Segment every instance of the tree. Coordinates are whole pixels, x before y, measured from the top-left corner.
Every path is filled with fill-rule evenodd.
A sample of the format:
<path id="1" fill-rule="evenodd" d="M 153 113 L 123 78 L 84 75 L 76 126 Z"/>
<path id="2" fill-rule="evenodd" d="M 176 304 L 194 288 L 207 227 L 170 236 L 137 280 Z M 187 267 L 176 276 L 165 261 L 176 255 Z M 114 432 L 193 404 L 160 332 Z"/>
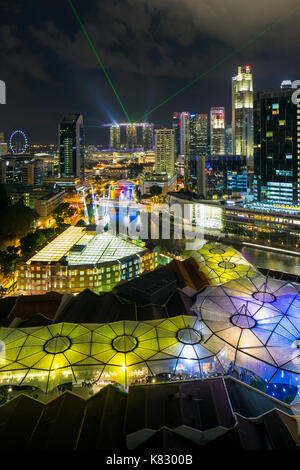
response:
<path id="1" fill-rule="evenodd" d="M 67 210 L 68 217 L 73 217 L 74 215 L 77 211 L 77 209 L 73 206 L 69 206 Z"/>
<path id="2" fill-rule="evenodd" d="M 86 224 L 84 219 L 80 219 L 76 224 L 76 227 L 84 227 Z"/>
<path id="3" fill-rule="evenodd" d="M 0 261 L 1 271 L 4 276 L 7 276 L 16 270 L 18 264 L 21 260 L 21 258 L 18 254 L 9 252 L 4 250 L 5 251 L 0 251 Z"/>
<path id="4" fill-rule="evenodd" d="M 144 166 L 141 164 L 136 163 L 132 163 L 128 166 L 128 170 L 129 178 L 137 178 L 140 174 L 144 172 Z"/>
<path id="5" fill-rule="evenodd" d="M 99 162 L 97 160 L 93 160 L 85 159 L 85 168 L 88 169 L 92 169 L 97 166 Z"/>
<path id="6" fill-rule="evenodd" d="M 42 245 L 51 237 L 56 233 L 55 229 L 51 228 L 47 229 L 40 229 L 30 233 L 20 240 L 21 251 L 22 251 L 23 256 L 27 256 L 30 254 L 35 250 Z"/>
<path id="7" fill-rule="evenodd" d="M 52 214 L 55 219 L 57 227 L 60 228 L 62 228 L 65 224 L 65 218 L 69 217 L 68 212 L 69 208 L 69 204 L 67 203 L 62 203 L 54 210 Z"/>
<path id="8" fill-rule="evenodd" d="M 12 239 L 24 237 L 28 232 L 32 230 L 36 221 L 40 216 L 33 210 L 21 203 L 13 205 L 9 205 L 6 207 L 1 207 L 0 212 L 0 243 L 3 244 Z"/>

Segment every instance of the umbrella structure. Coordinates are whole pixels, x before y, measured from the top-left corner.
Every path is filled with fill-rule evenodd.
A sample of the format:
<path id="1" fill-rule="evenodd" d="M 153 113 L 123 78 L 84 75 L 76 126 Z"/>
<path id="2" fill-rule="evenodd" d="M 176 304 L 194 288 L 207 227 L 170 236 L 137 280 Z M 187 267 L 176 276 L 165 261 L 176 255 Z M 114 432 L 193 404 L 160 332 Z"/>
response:
<path id="1" fill-rule="evenodd" d="M 116 382 L 126 387 L 131 383 L 138 380 L 153 381 L 157 375 L 162 374 L 187 378 L 199 378 L 207 374 L 225 373 L 217 356 L 202 345 L 203 335 L 207 333 L 205 325 L 195 316 L 179 316 L 168 319 L 147 321 L 143 322 L 125 321 L 103 324 L 82 324 L 62 323 L 41 327 L 19 329 L 7 328 L 0 328 L 0 339 L 2 347 L 0 357 L 0 385 L 28 385 L 37 387 L 44 391 L 50 391 L 57 386 L 66 383 L 80 383 L 90 381 L 95 384 L 102 382 Z"/>
<path id="2" fill-rule="evenodd" d="M 206 275 L 214 286 L 235 279 L 243 277 L 251 277 L 258 276 L 259 272 L 236 250 L 232 247 L 215 242 L 210 242 L 203 245 L 203 247 L 197 251 L 187 252 L 187 256 L 191 256 L 197 260 L 200 266 L 199 269 L 206 274 Z"/>
<path id="3" fill-rule="evenodd" d="M 223 364 L 224 368 L 231 368 L 235 366 L 241 369 L 244 375 L 249 371 L 250 376 L 261 378 L 266 384 L 266 391 L 273 390 L 272 384 L 282 388 L 283 393 L 290 386 L 296 392 L 300 382 L 300 285 L 293 283 L 258 276 L 253 278 L 244 278 L 236 279 L 220 286 L 212 286 L 207 288 L 197 296 L 197 300 L 192 309 L 197 313 L 209 331 L 203 337 L 203 346 L 216 354 Z M 299 390 L 296 400 L 300 400 Z"/>

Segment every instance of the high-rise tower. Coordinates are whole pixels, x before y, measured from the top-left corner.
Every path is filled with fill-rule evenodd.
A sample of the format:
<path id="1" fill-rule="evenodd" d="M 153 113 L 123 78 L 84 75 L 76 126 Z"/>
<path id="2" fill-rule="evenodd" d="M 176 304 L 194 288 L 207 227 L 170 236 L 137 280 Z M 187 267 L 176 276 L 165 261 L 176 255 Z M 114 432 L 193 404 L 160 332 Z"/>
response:
<path id="1" fill-rule="evenodd" d="M 293 88 L 284 87 L 276 92 L 259 92 L 254 94 L 254 193 L 258 201 L 272 203 L 292 205 L 300 205 L 300 188 L 299 184 L 300 174 L 300 159 L 299 150 L 297 146 L 299 139 L 297 135 L 297 121 L 300 121 L 299 115 L 297 115 L 297 107 L 292 101 Z"/>
<path id="2" fill-rule="evenodd" d="M 177 161 L 178 157 L 180 154 L 181 148 L 180 150 L 181 130 L 181 113 L 175 112 L 174 111 L 172 118 L 172 129 L 174 130 L 175 148 L 175 162 Z"/>
<path id="3" fill-rule="evenodd" d="M 194 192 L 201 197 L 206 197 L 205 172 L 205 165 L 206 157 L 208 154 L 208 115 L 204 114 L 189 114 L 189 139 L 188 154 L 185 158 L 185 176 L 184 181 L 185 189 Z"/>
<path id="4" fill-rule="evenodd" d="M 225 107 L 212 107 L 210 111 L 210 137 L 211 155 L 224 155 L 225 151 Z"/>
<path id="5" fill-rule="evenodd" d="M 144 123 L 142 126 L 142 139 L 143 149 L 144 151 L 148 151 L 153 149 L 153 137 L 154 125 L 151 123 Z"/>
<path id="6" fill-rule="evenodd" d="M 137 148 L 137 126 L 134 124 L 128 124 L 126 127 L 126 134 L 127 150 L 133 150 Z"/>
<path id="7" fill-rule="evenodd" d="M 180 136 L 180 154 L 186 156 L 189 154 L 189 113 L 187 112 L 182 112 L 180 118 L 180 129 L 181 127 Z"/>
<path id="8" fill-rule="evenodd" d="M 247 156 L 248 167 L 253 167 L 253 78 L 250 66 L 238 66 L 238 73 L 232 80 L 232 130 L 233 152 L 234 155 Z"/>
<path id="9" fill-rule="evenodd" d="M 116 124 L 114 124 L 110 126 L 110 149 L 119 150 L 120 150 L 120 142 L 121 144 L 120 137 L 120 126 Z"/>
<path id="10" fill-rule="evenodd" d="M 174 176 L 174 166 L 175 162 L 174 159 L 175 137 L 173 129 L 159 129 L 155 131 L 155 172 L 158 174 L 167 174 L 169 179 Z"/>
<path id="11" fill-rule="evenodd" d="M 79 113 L 75 114 L 69 114 L 64 117 L 59 126 L 59 157 L 60 173 L 61 177 L 75 177 L 84 176 L 84 139 L 83 116 Z"/>

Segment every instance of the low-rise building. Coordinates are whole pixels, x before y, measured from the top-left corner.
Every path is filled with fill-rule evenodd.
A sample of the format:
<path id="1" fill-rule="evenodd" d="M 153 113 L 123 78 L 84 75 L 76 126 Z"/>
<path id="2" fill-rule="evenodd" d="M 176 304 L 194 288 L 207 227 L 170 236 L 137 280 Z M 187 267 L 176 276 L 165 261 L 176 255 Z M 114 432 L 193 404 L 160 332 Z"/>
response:
<path id="1" fill-rule="evenodd" d="M 43 185 L 46 186 L 68 188 L 76 188 L 82 185 L 82 179 L 79 177 L 61 177 L 55 176 L 53 177 L 48 177 L 43 179 Z"/>
<path id="2" fill-rule="evenodd" d="M 64 195 L 65 195 L 65 191 L 63 190 L 58 191 L 60 192 L 49 192 L 42 197 L 35 200 L 35 208 L 36 212 L 40 215 L 41 218 L 46 218 L 50 216 L 53 212 L 63 201 Z"/>
<path id="3" fill-rule="evenodd" d="M 177 180 L 177 176 L 176 174 L 174 175 L 170 178 L 168 178 L 167 174 L 160 175 L 158 174 L 153 174 L 155 175 L 150 175 L 141 179 L 140 188 L 141 194 L 150 194 L 150 188 L 153 186 L 157 186 L 161 188 L 162 189 L 162 193 L 164 196 L 167 192 L 176 190 Z"/>
<path id="4" fill-rule="evenodd" d="M 97 234 L 94 227 L 77 227 L 71 226 L 37 253 L 22 266 L 18 272 L 18 289 L 29 294 L 43 293 L 50 290 L 69 292 L 79 292 L 87 288 L 97 293 L 101 291 L 110 291 L 119 281 L 130 279 L 145 271 L 149 271 L 157 267 L 159 260 L 159 249 L 155 248 L 151 251 L 142 245 L 114 235 L 108 232 Z"/>

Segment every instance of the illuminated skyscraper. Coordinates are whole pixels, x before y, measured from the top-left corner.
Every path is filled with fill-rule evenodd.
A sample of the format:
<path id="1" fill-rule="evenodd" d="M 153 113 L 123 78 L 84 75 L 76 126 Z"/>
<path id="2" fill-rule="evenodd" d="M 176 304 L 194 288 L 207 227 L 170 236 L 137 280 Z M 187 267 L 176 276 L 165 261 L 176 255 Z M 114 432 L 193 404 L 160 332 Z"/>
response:
<path id="1" fill-rule="evenodd" d="M 258 201 L 272 203 L 293 205 L 295 204 L 300 205 L 300 150 L 296 148 L 299 141 L 297 134 L 297 119 L 300 125 L 300 113 L 297 117 L 297 106 L 292 101 L 293 88 L 284 87 L 276 92 L 259 92 L 254 94 L 254 193 Z M 300 111 L 300 105 L 298 109 Z"/>
<path id="2" fill-rule="evenodd" d="M 43 179 L 46 175 L 45 174 L 46 169 L 45 168 L 45 164 L 43 159 L 34 159 L 27 162 L 24 162 L 21 166 L 21 183 L 32 185 L 37 185 L 41 184 Z"/>
<path id="3" fill-rule="evenodd" d="M 230 125 L 226 125 L 225 132 L 225 154 L 227 155 L 231 155 L 233 154 L 232 143 L 232 128 Z"/>
<path id="4" fill-rule="evenodd" d="M 185 156 L 189 154 L 189 113 L 187 112 L 182 112 L 180 116 L 180 129 L 181 127 L 180 136 L 180 154 Z"/>
<path id="5" fill-rule="evenodd" d="M 8 145 L 9 144 L 5 143 L 5 137 L 3 132 L 0 132 L 0 156 L 3 156 L 7 154 L 8 152 Z"/>
<path id="6" fill-rule="evenodd" d="M 153 133 L 154 125 L 150 123 L 144 123 L 142 126 L 142 140 L 143 150 L 145 151 L 152 150 L 153 148 Z"/>
<path id="7" fill-rule="evenodd" d="M 175 141 L 175 134 L 173 129 L 159 129 L 155 131 L 155 172 L 158 174 L 167 174 L 169 179 L 174 176 L 174 169 L 175 161 L 174 157 Z"/>
<path id="8" fill-rule="evenodd" d="M 234 156 L 235 155 L 247 156 L 248 166 L 253 167 L 253 79 L 250 66 L 238 66 L 238 74 L 232 80 L 232 129 L 233 151 Z"/>
<path id="9" fill-rule="evenodd" d="M 174 130 L 175 142 L 175 162 L 177 161 L 178 157 L 180 154 L 180 149 L 181 129 L 181 113 L 175 112 L 173 113 L 172 122 L 172 129 Z"/>
<path id="10" fill-rule="evenodd" d="M 211 155 L 224 155 L 225 151 L 225 107 L 212 107 L 210 111 L 210 137 Z"/>
<path id="11" fill-rule="evenodd" d="M 61 177 L 75 177 L 84 176 L 84 139 L 83 116 L 78 113 L 76 114 L 69 114 L 64 117 L 59 126 L 58 140 L 60 173 Z"/>
<path id="12" fill-rule="evenodd" d="M 110 130 L 110 148 L 116 150 L 120 150 L 120 126 L 116 124 L 117 125 L 111 125 Z"/>
<path id="13" fill-rule="evenodd" d="M 126 146 L 127 150 L 133 150 L 137 148 L 137 128 L 135 124 L 128 124 L 126 127 Z"/>
<path id="14" fill-rule="evenodd" d="M 194 144 L 193 146 L 193 140 L 195 140 L 195 145 L 198 155 L 207 155 L 209 151 L 208 146 L 208 114 L 196 114 L 195 119 L 195 129 L 194 133 L 195 137 L 192 137 L 193 132 L 190 129 L 190 138 L 192 141 L 190 145 L 193 151 Z"/>
<path id="15" fill-rule="evenodd" d="M 109 125 L 110 129 L 110 141 L 109 145 L 111 149 L 116 150 L 124 149 L 129 151 L 133 151 L 139 149 L 143 149 L 144 151 L 153 150 L 153 131 L 154 125 L 151 123 L 121 123 L 119 124 L 113 124 Z"/>
<path id="16" fill-rule="evenodd" d="M 185 189 L 194 192 L 199 196 L 206 197 L 205 171 L 205 159 L 208 154 L 208 115 L 204 114 L 189 114 L 189 139 L 188 154 L 185 158 Z"/>

